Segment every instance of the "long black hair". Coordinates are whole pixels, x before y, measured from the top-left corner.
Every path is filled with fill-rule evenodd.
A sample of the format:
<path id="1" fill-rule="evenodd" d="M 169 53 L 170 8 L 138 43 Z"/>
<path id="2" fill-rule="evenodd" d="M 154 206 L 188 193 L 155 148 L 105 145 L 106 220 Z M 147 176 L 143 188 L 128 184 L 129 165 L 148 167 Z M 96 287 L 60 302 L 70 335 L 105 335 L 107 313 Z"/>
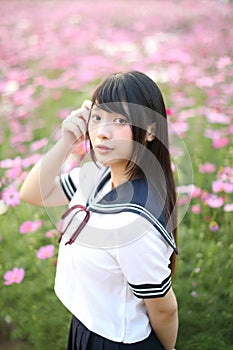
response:
<path id="1" fill-rule="evenodd" d="M 175 240 L 177 232 L 176 227 L 176 194 L 169 149 L 167 114 L 162 94 L 156 83 L 149 77 L 143 73 L 135 71 L 120 73 L 114 73 L 97 86 L 92 95 L 92 107 L 96 104 L 100 108 L 110 112 L 115 112 L 127 116 L 130 123 L 135 144 L 131 158 L 126 169 L 129 180 L 146 177 L 151 186 L 159 197 L 164 207 L 164 213 L 173 233 Z M 154 138 L 149 142 L 145 141 L 149 124 L 154 126 Z M 173 273 L 175 269 L 175 254 L 173 253 L 171 260 L 171 269 Z M 142 153 L 142 145 L 144 145 L 144 150 Z"/>

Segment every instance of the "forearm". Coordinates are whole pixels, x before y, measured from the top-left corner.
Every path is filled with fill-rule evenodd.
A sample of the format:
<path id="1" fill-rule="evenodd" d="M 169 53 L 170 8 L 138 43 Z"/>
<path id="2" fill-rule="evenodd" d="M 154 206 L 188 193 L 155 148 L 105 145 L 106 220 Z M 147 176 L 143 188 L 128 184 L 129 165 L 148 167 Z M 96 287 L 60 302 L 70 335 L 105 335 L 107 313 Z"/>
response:
<path id="1" fill-rule="evenodd" d="M 173 350 L 175 345 L 177 336 L 178 328 L 178 307 L 175 295 L 171 287 L 170 289 L 164 297 L 152 299 L 144 299 L 147 310 L 151 326 L 155 333 L 158 338 L 166 350 Z"/>
<path id="2" fill-rule="evenodd" d="M 69 154 L 69 150 L 62 140 L 59 140 L 48 153 L 44 155 L 42 159 L 32 168 L 27 177 L 21 189 L 20 194 L 22 199 L 27 202 L 31 204 L 38 205 L 42 205 L 53 189 L 55 184 L 55 180 L 62 166 L 66 159 Z"/>
<path id="3" fill-rule="evenodd" d="M 159 312 L 156 316 L 155 320 L 151 321 L 151 325 L 158 338 L 165 348 L 167 350 L 173 350 L 175 346 L 177 336 L 178 328 L 178 314 L 177 310 L 174 310 L 174 312 L 170 313 Z"/>
<path id="4" fill-rule="evenodd" d="M 62 139 L 60 139 L 52 149 L 43 157 L 41 161 L 41 165 L 39 171 L 39 175 L 40 187 L 42 195 L 42 196 L 45 200 L 53 188 L 55 179 L 59 173 L 61 169 L 62 166 L 70 153 L 70 150 L 68 146 L 64 143 Z"/>

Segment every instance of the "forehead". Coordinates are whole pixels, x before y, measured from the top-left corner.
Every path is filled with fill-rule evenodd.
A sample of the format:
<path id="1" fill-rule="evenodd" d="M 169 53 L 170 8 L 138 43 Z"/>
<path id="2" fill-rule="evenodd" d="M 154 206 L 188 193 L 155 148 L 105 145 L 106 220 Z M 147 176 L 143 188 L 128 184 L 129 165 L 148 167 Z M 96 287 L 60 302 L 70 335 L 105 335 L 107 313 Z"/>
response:
<path id="1" fill-rule="evenodd" d="M 126 115 L 124 116 L 129 116 L 130 112 L 130 106 L 127 102 L 121 101 L 122 102 L 117 101 L 113 102 L 114 101 L 103 101 L 99 102 L 97 99 L 94 104 L 94 108 L 95 107 L 101 108 L 100 109 L 110 113 L 112 112 L 119 114 Z"/>
<path id="2" fill-rule="evenodd" d="M 91 111 L 91 114 L 95 114 L 95 113 L 102 116 L 110 116 L 108 117 L 117 116 L 125 116 L 126 118 L 125 114 L 119 112 L 122 112 L 117 109 L 118 108 L 112 108 L 114 107 L 107 104 L 104 104 L 100 105 L 94 105 Z"/>

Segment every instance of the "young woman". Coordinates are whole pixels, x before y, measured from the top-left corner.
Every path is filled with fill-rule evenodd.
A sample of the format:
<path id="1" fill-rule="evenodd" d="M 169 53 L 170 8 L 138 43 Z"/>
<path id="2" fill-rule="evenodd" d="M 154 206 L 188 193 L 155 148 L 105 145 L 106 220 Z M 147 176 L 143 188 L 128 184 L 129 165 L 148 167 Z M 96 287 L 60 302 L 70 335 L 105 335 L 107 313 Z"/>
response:
<path id="1" fill-rule="evenodd" d="M 176 248 L 176 216 L 175 209 L 176 197 L 168 145 L 167 116 L 161 92 L 155 83 L 145 74 L 139 72 L 115 73 L 101 83 L 93 92 L 92 101 L 85 101 L 81 108 L 71 113 L 62 124 L 62 134 L 60 139 L 55 145 L 31 171 L 21 189 L 21 199 L 33 205 L 57 206 L 69 203 L 69 208 L 63 217 L 64 225 L 60 243 L 55 288 L 56 294 L 73 315 L 68 342 L 68 350 L 134 349 L 139 350 L 172 350 L 175 345 L 178 327 L 177 302 L 171 286 L 171 273 L 174 272 Z M 72 150 L 84 139 L 89 139 L 94 167 L 83 166 L 75 168 L 68 174 L 59 175 L 61 167 Z"/>

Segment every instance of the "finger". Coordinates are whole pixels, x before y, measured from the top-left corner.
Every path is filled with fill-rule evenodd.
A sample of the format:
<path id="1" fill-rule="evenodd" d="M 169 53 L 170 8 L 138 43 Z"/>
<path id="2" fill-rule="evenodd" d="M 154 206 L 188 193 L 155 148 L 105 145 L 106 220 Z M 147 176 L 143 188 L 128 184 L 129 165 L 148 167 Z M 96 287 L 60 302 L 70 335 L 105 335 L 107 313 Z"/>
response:
<path id="1" fill-rule="evenodd" d="M 90 111 L 86 109 L 84 109 L 84 111 L 82 113 L 82 117 L 79 117 L 83 119 L 84 119 L 86 123 L 87 123 L 89 119 Z"/>
<path id="2" fill-rule="evenodd" d="M 81 135 L 81 131 L 78 126 L 74 123 L 70 121 L 68 123 L 66 122 L 63 123 L 63 132 L 68 132 L 74 135 L 76 138 L 80 136 Z"/>
<path id="3" fill-rule="evenodd" d="M 90 100 L 84 100 L 82 104 L 82 107 L 88 110 L 89 111 L 91 109 L 92 103 Z"/>
<path id="4" fill-rule="evenodd" d="M 69 117 L 73 117 L 73 116 L 77 117 L 81 116 L 83 112 L 85 109 L 86 108 L 80 108 L 75 110 L 74 110 L 67 116 Z"/>
<path id="5" fill-rule="evenodd" d="M 80 117 L 72 117 L 67 124 L 67 129 L 72 128 L 72 130 L 76 130 L 75 134 L 77 137 L 77 133 L 83 135 L 85 135 L 87 131 L 87 121 Z"/>
<path id="6" fill-rule="evenodd" d="M 85 120 L 81 118 L 80 117 L 78 121 L 76 120 L 75 119 L 74 123 L 79 129 L 82 135 L 85 135 L 87 131 L 87 124 L 86 120 Z"/>
<path id="7" fill-rule="evenodd" d="M 71 112 L 69 116 L 67 117 L 68 119 L 73 118 L 73 117 L 77 119 L 78 118 L 82 119 L 86 122 L 88 121 L 89 117 L 89 113 L 90 113 L 88 109 L 84 108 L 80 108 L 80 109 L 75 110 Z"/>

